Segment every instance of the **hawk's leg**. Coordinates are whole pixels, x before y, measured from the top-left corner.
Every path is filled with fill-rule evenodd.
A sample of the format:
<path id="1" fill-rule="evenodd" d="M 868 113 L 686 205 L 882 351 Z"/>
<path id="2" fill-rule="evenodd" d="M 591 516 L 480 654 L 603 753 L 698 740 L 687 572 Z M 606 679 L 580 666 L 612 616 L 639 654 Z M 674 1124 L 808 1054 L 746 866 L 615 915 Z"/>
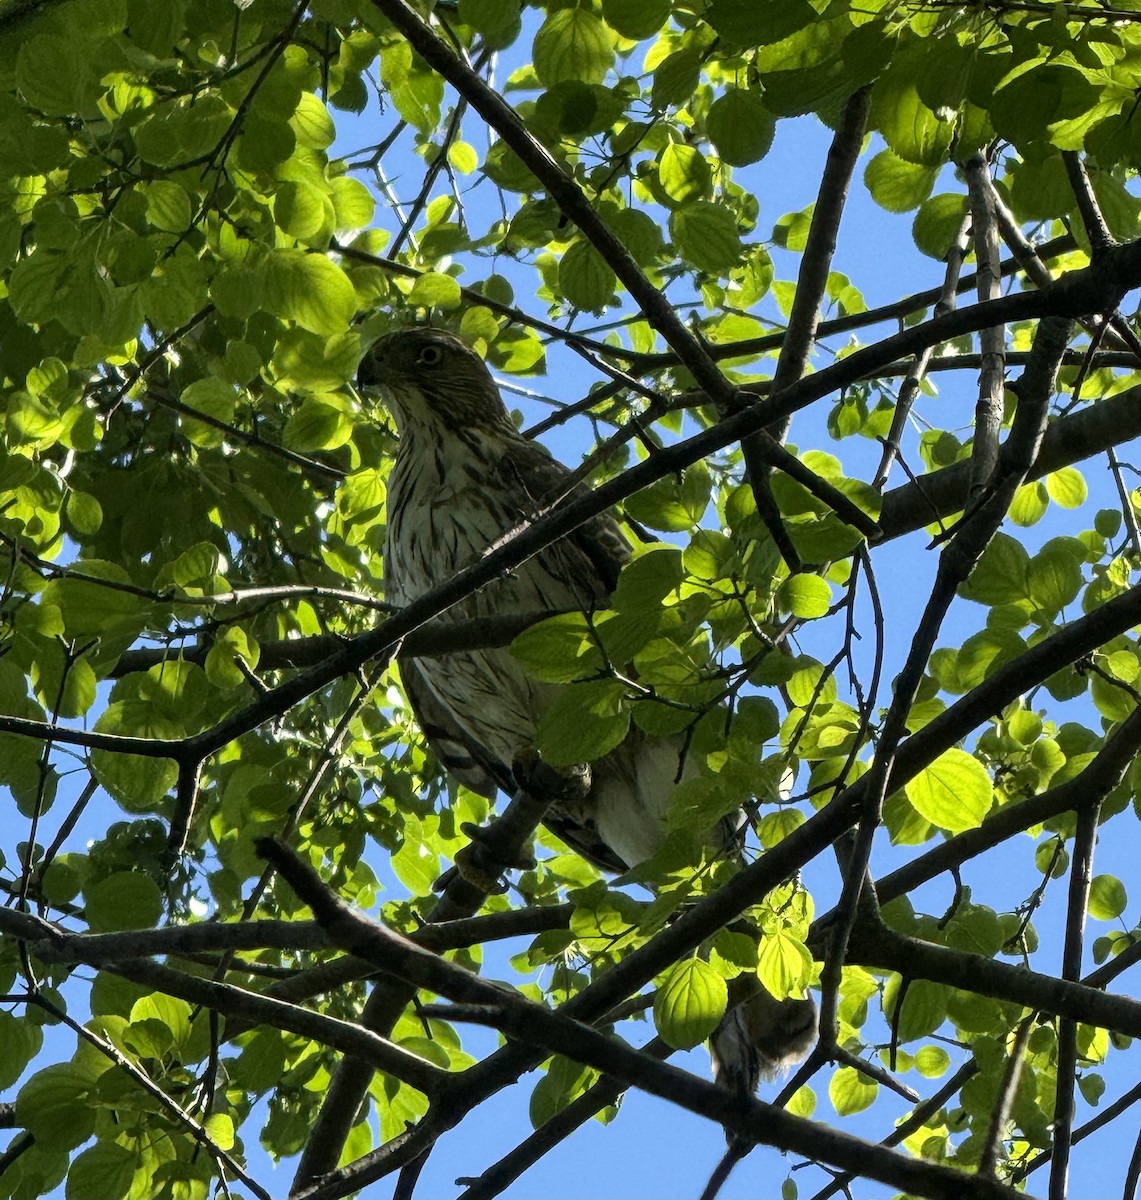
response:
<path id="1" fill-rule="evenodd" d="M 433 889 L 441 892 L 456 873 L 489 895 L 505 891 L 503 876 L 508 870 L 528 870 L 536 864 L 531 852 L 504 851 L 504 847 L 517 845 L 514 831 L 504 816 L 481 827 L 466 822 L 460 829 L 472 840 L 456 854 L 454 866 L 442 874 Z M 535 824 L 551 805 L 581 802 L 589 792 L 591 784 L 591 770 L 585 763 L 565 768 L 555 768 L 543 762 L 536 751 L 525 751 L 513 762 L 513 772 L 519 788 L 516 798 L 529 801 L 522 816 Z"/>

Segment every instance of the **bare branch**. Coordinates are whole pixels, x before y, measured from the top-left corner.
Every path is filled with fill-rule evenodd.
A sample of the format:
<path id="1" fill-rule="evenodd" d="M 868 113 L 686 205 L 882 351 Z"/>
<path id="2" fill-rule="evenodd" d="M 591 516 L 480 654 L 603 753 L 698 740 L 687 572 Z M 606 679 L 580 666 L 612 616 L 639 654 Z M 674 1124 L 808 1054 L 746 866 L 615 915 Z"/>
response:
<path id="1" fill-rule="evenodd" d="M 1101 806 L 1100 799 L 1094 798 L 1079 809 L 1072 858 L 1061 979 L 1076 980 L 1081 977 L 1085 922 L 1091 884 L 1093 855 Z M 1073 1130 L 1075 1077 L 1078 1057 L 1077 1024 L 1072 1018 L 1065 1018 L 1059 1023 L 1057 1079 L 1054 1114 L 1054 1154 L 1051 1164 L 1049 1200 L 1066 1200 L 1069 1160 Z"/>
<path id="2" fill-rule="evenodd" d="M 463 1003 L 485 1007 L 494 1024 L 512 1037 L 562 1053 L 716 1121 L 749 1140 L 785 1147 L 927 1197 L 1003 1197 L 1012 1200 L 1018 1193 L 999 1184 L 898 1155 L 793 1116 L 753 1098 L 736 1095 L 642 1053 L 566 1015 L 570 1001 L 556 1013 L 432 955 L 349 908 L 322 883 L 314 871 L 282 845 L 265 839 L 259 844 L 337 942 L 349 952 L 368 958 L 410 985 L 425 988 Z M 456 1091 L 462 1095 L 465 1081 L 477 1073 L 472 1069 L 455 1082 Z M 313 1198 L 334 1194 L 316 1189 L 302 1195 Z"/>
<path id="3" fill-rule="evenodd" d="M 1003 390 L 1005 331 L 1001 324 L 979 331 L 983 362 L 975 417 L 971 475 L 971 495 L 976 495 L 987 485 L 997 465 L 999 453 L 998 439 L 1003 415 Z M 977 294 L 980 301 L 995 299 L 1000 293 L 998 270 L 999 244 L 989 163 L 984 155 L 980 153 L 972 156 L 964 166 L 971 207 L 974 247 L 978 270 Z"/>

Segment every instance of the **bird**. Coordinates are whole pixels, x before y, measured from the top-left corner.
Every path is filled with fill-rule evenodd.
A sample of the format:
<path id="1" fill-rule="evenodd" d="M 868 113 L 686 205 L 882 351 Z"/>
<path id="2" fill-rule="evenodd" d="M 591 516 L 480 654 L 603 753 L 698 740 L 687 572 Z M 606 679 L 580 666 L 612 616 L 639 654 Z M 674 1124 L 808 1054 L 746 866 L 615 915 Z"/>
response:
<path id="1" fill-rule="evenodd" d="M 446 330 L 422 325 L 382 334 L 364 354 L 356 377 L 360 392 L 383 399 L 396 424 L 398 446 L 387 484 L 387 525 L 383 559 L 385 599 L 396 606 L 407 605 L 472 563 L 504 535 L 555 502 L 587 492 L 545 448 L 518 432 L 486 363 L 466 341 Z M 411 707 L 434 753 L 456 780 L 489 799 L 517 790 L 516 763 L 533 752 L 538 722 L 559 693 L 560 686 L 531 679 L 507 647 L 468 650 L 435 658 L 401 658 L 401 676 Z M 687 762 L 685 738 L 647 735 L 634 726 L 619 747 L 589 765 L 585 787 L 558 793 L 543 822 L 572 849 L 604 871 L 620 874 L 652 857 L 663 845 L 668 801 L 678 781 L 696 770 Z M 632 549 L 613 515 L 604 512 L 447 610 L 443 618 L 454 622 L 515 613 L 593 611 L 606 607 Z M 812 999 L 776 999 L 763 988 L 728 1012 L 709 1041 L 716 1083 L 752 1095 L 761 1079 L 772 1078 L 805 1057 L 816 1038 L 816 1007 Z M 738 855 L 743 813 L 722 822 L 707 837 L 713 848 Z"/>

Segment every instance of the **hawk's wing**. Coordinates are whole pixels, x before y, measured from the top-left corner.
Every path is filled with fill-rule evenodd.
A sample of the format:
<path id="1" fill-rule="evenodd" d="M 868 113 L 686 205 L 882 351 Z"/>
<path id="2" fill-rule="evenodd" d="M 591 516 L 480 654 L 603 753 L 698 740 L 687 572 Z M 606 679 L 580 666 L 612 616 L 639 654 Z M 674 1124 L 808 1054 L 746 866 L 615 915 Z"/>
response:
<path id="1" fill-rule="evenodd" d="M 433 752 L 460 783 L 491 800 L 499 789 L 510 795 L 516 787 L 511 764 L 500 761 L 459 725 L 449 707 L 439 700 L 414 659 L 401 658 L 401 672 L 408 698 Z M 538 556 L 544 570 L 565 584 L 585 610 L 606 603 L 631 549 L 613 516 L 605 513 L 591 519 Z M 518 498 L 517 515 L 521 521 L 564 497 L 574 499 L 589 493 L 582 483 L 567 490 L 568 469 L 552 458 L 538 444 L 521 440 L 508 444 L 501 459 L 504 493 Z M 583 806 L 554 806 L 543 822 L 578 853 L 606 871 L 621 873 L 628 867 L 600 838 L 594 825 L 588 800 Z"/>
<path id="2" fill-rule="evenodd" d="M 563 571 L 580 584 L 589 581 L 594 594 L 588 599 L 604 604 L 616 585 L 621 568 L 631 557 L 630 545 L 612 515 L 607 512 L 593 517 L 543 553 L 547 555 L 556 554 L 564 558 Z M 531 502 L 531 511 L 520 511 L 520 517 L 533 517 L 539 510 L 564 499 L 575 500 L 589 494 L 589 489 L 581 482 L 567 489 L 568 470 L 536 443 L 520 439 L 507 448 L 501 460 L 505 485 L 514 484 Z"/>
<path id="3" fill-rule="evenodd" d="M 499 761 L 460 727 L 447 707 L 436 696 L 421 674 L 414 659 L 401 659 L 401 675 L 407 695 L 422 731 L 434 754 L 459 783 L 492 801 L 499 789 L 511 796 L 518 786 L 509 767 Z M 623 873 L 628 867 L 598 835 L 588 804 L 583 806 L 552 805 L 544 818 L 544 824 L 577 853 L 601 869 L 614 873 Z"/>
<path id="4" fill-rule="evenodd" d="M 441 702 L 423 677 L 415 659 L 401 657 L 400 662 L 401 676 L 406 693 L 421 729 L 433 752 L 450 773 L 464 786 L 492 801 L 500 788 L 510 793 L 514 786 L 509 765 L 500 763 L 461 728 L 446 705 Z"/>

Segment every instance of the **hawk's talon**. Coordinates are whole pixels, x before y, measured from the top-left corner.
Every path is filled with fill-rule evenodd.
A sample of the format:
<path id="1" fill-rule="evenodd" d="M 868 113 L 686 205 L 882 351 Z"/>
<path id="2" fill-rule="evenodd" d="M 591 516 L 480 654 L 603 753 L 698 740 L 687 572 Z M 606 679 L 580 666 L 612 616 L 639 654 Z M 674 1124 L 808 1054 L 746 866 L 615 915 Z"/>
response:
<path id="1" fill-rule="evenodd" d="M 460 825 L 461 832 L 468 836 L 471 844 L 457 853 L 455 860 L 459 865 L 461 856 L 469 857 L 478 850 L 478 855 L 493 859 L 489 865 L 498 865 L 501 871 L 508 870 L 527 870 L 535 868 L 536 860 L 528 847 L 521 847 L 518 854 L 505 861 L 500 855 L 488 850 L 487 844 L 490 839 L 491 827 L 480 826 L 470 822 L 465 822 Z M 475 864 L 480 867 L 485 864 Z"/>
<path id="2" fill-rule="evenodd" d="M 475 836 L 471 842 L 456 853 L 454 860 L 454 868 L 464 879 L 489 895 L 502 894 L 507 890 L 507 884 L 504 878 L 502 865 L 489 854 L 482 838 Z"/>
<path id="3" fill-rule="evenodd" d="M 592 785 L 592 772 L 589 764 L 581 763 L 558 767 L 553 766 L 544 761 L 536 750 L 532 748 L 521 751 L 513 760 L 512 772 L 521 789 L 540 800 L 555 801 L 565 804 L 581 803 L 589 795 Z"/>
<path id="4" fill-rule="evenodd" d="M 506 862 L 487 845 L 490 837 L 491 828 L 464 821 L 459 829 L 470 839 L 469 844 L 461 848 L 454 857 L 454 865 L 442 874 L 433 885 L 433 891 L 442 892 L 457 875 L 488 894 L 503 894 L 509 886 L 503 876 L 507 870 L 531 870 L 536 864 L 536 860 L 527 848 L 522 848 L 518 855 Z"/>

